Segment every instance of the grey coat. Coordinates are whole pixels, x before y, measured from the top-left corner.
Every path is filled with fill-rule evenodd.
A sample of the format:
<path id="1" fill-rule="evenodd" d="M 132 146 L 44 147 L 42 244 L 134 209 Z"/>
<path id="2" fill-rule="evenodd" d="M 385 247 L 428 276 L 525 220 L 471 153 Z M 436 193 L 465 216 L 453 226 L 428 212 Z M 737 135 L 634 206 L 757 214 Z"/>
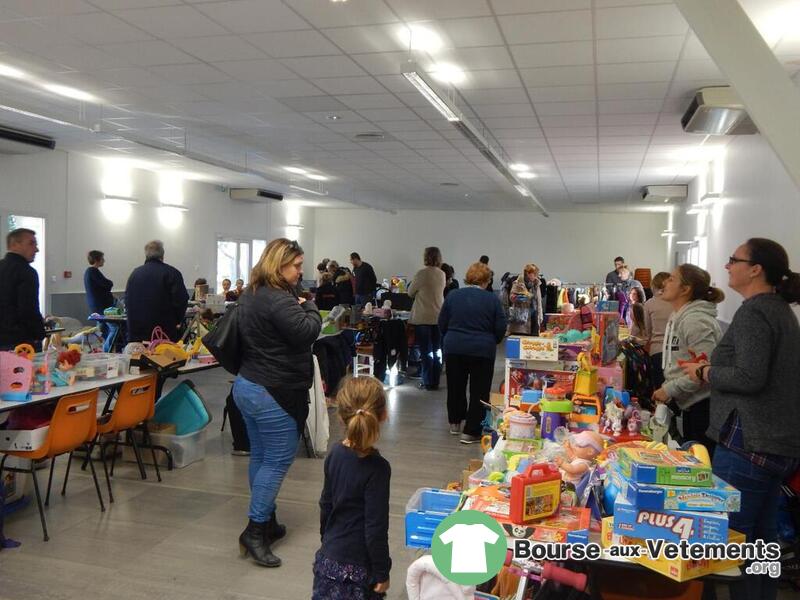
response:
<path id="1" fill-rule="evenodd" d="M 776 294 L 760 294 L 745 301 L 735 314 L 731 324 L 711 357 L 711 369 L 708 376 L 712 387 L 709 436 L 719 442 L 720 431 L 733 410 L 738 411 L 746 451 L 800 457 L 800 325 L 789 304 Z"/>

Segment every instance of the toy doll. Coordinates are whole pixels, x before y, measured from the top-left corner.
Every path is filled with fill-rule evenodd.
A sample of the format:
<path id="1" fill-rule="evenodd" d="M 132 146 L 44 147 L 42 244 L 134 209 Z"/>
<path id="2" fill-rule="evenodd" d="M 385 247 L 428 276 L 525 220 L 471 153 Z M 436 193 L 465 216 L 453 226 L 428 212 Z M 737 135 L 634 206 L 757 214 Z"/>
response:
<path id="1" fill-rule="evenodd" d="M 66 386 L 73 385 L 75 381 L 75 376 L 74 367 L 80 362 L 81 354 L 77 349 L 71 349 L 67 351 L 59 353 L 57 360 L 57 367 L 52 374 L 52 380 L 54 385 L 59 386 Z"/>
<path id="2" fill-rule="evenodd" d="M 569 436 L 564 444 L 566 457 L 556 456 L 554 461 L 561 471 L 563 480 L 577 485 L 594 464 L 596 458 L 603 450 L 603 438 L 596 432 L 587 430 L 578 434 Z"/>

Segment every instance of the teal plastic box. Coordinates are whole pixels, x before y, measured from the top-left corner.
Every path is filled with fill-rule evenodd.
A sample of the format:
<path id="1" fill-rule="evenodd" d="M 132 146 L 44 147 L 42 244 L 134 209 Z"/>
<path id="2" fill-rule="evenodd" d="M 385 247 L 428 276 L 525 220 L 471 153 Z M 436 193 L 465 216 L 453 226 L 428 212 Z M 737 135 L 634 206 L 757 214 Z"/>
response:
<path id="1" fill-rule="evenodd" d="M 660 539 L 677 543 L 684 539 L 690 543 L 728 543 L 728 513 L 715 512 L 677 511 L 644 509 L 634 506 L 621 494 L 616 497 L 614 512 L 614 533 L 642 539 Z"/>

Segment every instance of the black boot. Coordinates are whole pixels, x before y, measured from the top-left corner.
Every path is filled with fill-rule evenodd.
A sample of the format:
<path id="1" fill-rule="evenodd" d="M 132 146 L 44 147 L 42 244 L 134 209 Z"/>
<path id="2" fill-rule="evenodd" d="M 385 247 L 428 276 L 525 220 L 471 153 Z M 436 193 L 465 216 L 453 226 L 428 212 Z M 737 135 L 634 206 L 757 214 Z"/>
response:
<path id="1" fill-rule="evenodd" d="M 268 521 L 266 522 L 264 531 L 265 535 L 265 541 L 269 544 L 285 537 L 286 533 L 286 527 L 283 525 L 278 523 L 275 510 L 273 511 Z"/>
<path id="2" fill-rule="evenodd" d="M 247 527 L 240 536 L 239 543 L 240 555 L 244 557 L 250 555 L 257 564 L 268 567 L 279 567 L 281 564 L 281 559 L 274 555 L 271 551 L 270 545 L 265 538 L 265 529 L 266 523 L 257 523 L 250 520 Z"/>

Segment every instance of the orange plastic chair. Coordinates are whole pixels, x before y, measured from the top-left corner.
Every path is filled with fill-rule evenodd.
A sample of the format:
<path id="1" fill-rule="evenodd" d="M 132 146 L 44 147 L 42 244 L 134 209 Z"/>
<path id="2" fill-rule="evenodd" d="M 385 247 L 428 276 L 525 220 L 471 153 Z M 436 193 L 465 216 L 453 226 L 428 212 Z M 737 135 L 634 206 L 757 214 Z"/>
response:
<path id="1" fill-rule="evenodd" d="M 39 488 L 35 464 L 51 458 L 51 465 L 46 498 L 44 505 L 49 505 L 49 501 L 55 458 L 60 455 L 69 453 L 69 460 L 67 468 L 67 478 L 73 451 L 94 440 L 97 432 L 96 407 L 98 389 L 84 392 L 63 397 L 58 402 L 52 417 L 44 444 L 40 448 L 30 451 L 3 451 L 4 456 L 0 462 L 0 480 L 1 482 L 6 460 L 10 456 L 31 460 L 30 469 L 9 466 L 8 470 L 13 472 L 30 473 L 32 477 L 45 541 L 49 540 L 43 505 Z M 94 467 L 92 466 L 92 473 L 102 512 L 105 512 L 105 507 Z"/>
<path id="2" fill-rule="evenodd" d="M 139 445 L 134 434 L 134 430 L 141 425 L 143 432 L 143 444 L 150 447 L 158 481 L 162 481 L 158 464 L 149 431 L 148 422 L 154 415 L 155 407 L 157 376 L 153 374 L 135 380 L 126 382 L 122 385 L 112 412 L 99 418 L 97 428 L 98 437 L 111 434 L 118 436 L 120 432 L 130 432 L 131 445 L 135 455 L 142 480 L 147 478 L 142 459 Z M 113 443 L 115 447 L 110 475 L 113 476 L 114 466 L 119 442 L 116 438 L 114 441 L 102 442 L 100 452 L 109 493 L 110 502 L 114 502 L 109 473 L 106 461 L 106 447 Z"/>

